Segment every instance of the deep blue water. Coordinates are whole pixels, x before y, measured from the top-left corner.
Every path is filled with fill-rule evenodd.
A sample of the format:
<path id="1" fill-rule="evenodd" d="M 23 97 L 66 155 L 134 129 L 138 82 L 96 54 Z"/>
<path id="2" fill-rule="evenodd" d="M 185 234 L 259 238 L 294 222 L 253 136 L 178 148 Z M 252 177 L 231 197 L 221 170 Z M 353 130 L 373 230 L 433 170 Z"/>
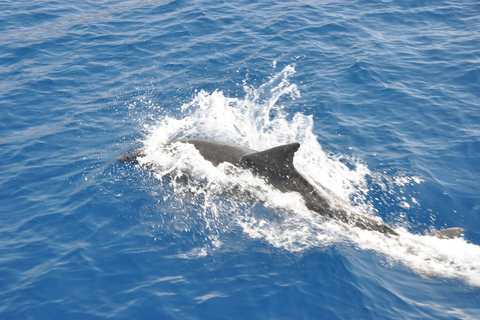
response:
<path id="1" fill-rule="evenodd" d="M 196 1 L 98 1 L 0 1 L 0 222 L 0 319 L 480 319 L 480 4 L 476 0 L 446 1 Z M 297 218 L 291 209 L 217 197 L 205 190 L 190 197 L 171 183 L 132 166 L 117 163 L 116 157 L 146 141 L 156 140 L 163 129 L 166 137 L 194 137 L 219 138 L 250 146 L 273 146 L 279 141 L 299 140 L 313 158 L 297 160 L 311 178 L 319 180 L 340 196 L 403 231 L 405 240 L 390 243 L 388 239 L 352 234 L 346 238 L 321 223 Z M 462 239 L 439 241 L 427 235 L 430 231 L 456 226 L 467 229 Z M 267 124 L 255 122 L 263 111 Z"/>

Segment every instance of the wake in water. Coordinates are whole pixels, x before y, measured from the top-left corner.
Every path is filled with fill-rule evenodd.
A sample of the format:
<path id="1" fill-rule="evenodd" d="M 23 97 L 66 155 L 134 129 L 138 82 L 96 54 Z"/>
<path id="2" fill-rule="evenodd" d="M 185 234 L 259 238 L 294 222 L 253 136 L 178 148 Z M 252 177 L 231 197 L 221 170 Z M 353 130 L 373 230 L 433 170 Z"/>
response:
<path id="1" fill-rule="evenodd" d="M 466 242 L 463 238 L 447 240 L 429 236 L 411 234 L 405 228 L 396 227 L 399 237 L 389 237 L 378 232 L 366 231 L 333 221 L 323 219 L 307 209 L 300 195 L 293 193 L 285 194 L 275 189 L 248 171 L 240 169 L 228 163 L 223 163 L 217 166 L 203 159 L 193 145 L 183 144 L 164 145 L 167 141 L 179 139 L 198 138 L 223 141 L 257 150 L 262 150 L 293 142 L 299 142 L 301 146 L 294 159 L 295 167 L 319 189 L 332 196 L 330 201 L 348 211 L 372 214 L 373 206 L 365 201 L 369 188 L 366 177 L 374 175 L 360 162 L 354 163 L 353 169 L 325 153 L 313 133 L 313 117 L 297 113 L 290 119 L 278 100 L 283 96 L 290 96 L 293 100 L 300 95 L 297 87 L 289 82 L 289 78 L 295 71 L 293 66 L 288 66 L 257 89 L 245 86 L 246 95 L 244 99 L 226 97 L 220 90 L 210 93 L 200 91 L 193 100 L 181 107 L 182 119 L 164 115 L 155 125 L 146 126 L 148 134 L 143 142 L 145 156 L 139 161 L 153 166 L 154 175 L 159 179 L 168 176 L 176 194 L 201 208 L 203 226 L 211 231 L 209 237 L 213 245 L 221 245 L 221 233 L 240 226 L 248 237 L 263 239 L 272 245 L 290 251 L 301 251 L 314 247 L 324 247 L 343 242 L 350 243 L 363 250 L 372 250 L 386 256 L 391 263 L 401 262 L 417 273 L 426 276 L 436 276 L 461 279 L 471 285 L 480 286 L 480 247 Z M 253 200 L 262 202 L 270 215 L 259 214 Z M 185 215 L 181 225 L 187 229 L 197 222 Z M 233 197 L 232 201 L 221 200 L 223 196 Z"/>

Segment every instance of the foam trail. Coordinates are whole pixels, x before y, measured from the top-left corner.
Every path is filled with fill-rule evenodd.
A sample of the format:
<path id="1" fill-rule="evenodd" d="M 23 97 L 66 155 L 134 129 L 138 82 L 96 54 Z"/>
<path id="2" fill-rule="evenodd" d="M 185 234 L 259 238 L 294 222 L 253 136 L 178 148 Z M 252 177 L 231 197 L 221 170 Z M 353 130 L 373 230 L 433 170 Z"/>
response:
<path id="1" fill-rule="evenodd" d="M 320 188 L 327 187 L 333 194 L 332 198 L 337 204 L 366 213 L 373 213 L 372 206 L 363 200 L 368 191 L 367 176 L 374 176 L 364 164 L 356 162 L 353 170 L 337 159 L 327 156 L 313 133 L 313 118 L 297 112 L 290 120 L 283 106 L 277 103 L 282 96 L 290 96 L 293 100 L 300 95 L 296 85 L 290 83 L 289 78 L 296 71 L 292 64 L 275 75 L 267 82 L 258 88 L 245 87 L 246 95 L 244 99 L 226 97 L 220 89 L 211 93 L 199 91 L 192 101 L 181 106 L 181 118 L 163 116 L 154 126 L 147 126 L 147 135 L 144 141 L 147 156 L 142 161 L 155 164 L 156 175 L 160 180 L 166 173 L 174 177 L 171 182 L 176 194 L 187 195 L 189 200 L 200 208 L 201 221 L 184 216 L 184 228 L 192 228 L 194 224 L 202 224 L 204 233 L 213 246 L 221 245 L 221 233 L 241 225 L 244 233 L 250 237 L 263 239 L 273 246 L 292 251 L 301 251 L 312 248 L 347 242 L 363 250 L 372 250 L 383 255 L 392 263 L 402 263 L 417 273 L 428 277 L 435 276 L 460 279 L 471 285 L 480 286 L 480 247 L 466 242 L 463 238 L 444 240 L 429 236 L 414 235 L 401 228 L 396 229 L 402 235 L 397 238 L 385 236 L 379 233 L 352 228 L 334 221 L 326 221 L 306 209 L 300 196 L 295 194 L 282 194 L 248 172 L 225 163 L 216 167 L 202 158 L 192 145 L 176 144 L 165 147 L 163 143 L 170 140 L 185 138 L 202 138 L 224 141 L 259 150 L 297 141 L 302 145 L 293 160 L 297 169 Z M 263 202 L 267 212 L 258 213 L 252 199 Z M 233 197 L 233 201 L 222 200 L 224 196 Z M 187 175 L 191 177 L 187 182 L 182 178 Z M 355 208 L 349 203 L 355 198 Z"/>

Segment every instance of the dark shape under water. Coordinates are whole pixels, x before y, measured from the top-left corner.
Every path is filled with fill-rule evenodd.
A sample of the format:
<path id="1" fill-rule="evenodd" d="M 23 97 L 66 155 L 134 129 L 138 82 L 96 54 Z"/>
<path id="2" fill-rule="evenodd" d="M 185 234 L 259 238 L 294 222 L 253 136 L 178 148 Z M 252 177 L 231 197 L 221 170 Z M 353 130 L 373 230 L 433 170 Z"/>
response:
<path id="1" fill-rule="evenodd" d="M 263 177 L 270 184 L 282 192 L 298 192 L 303 198 L 307 208 L 322 215 L 362 229 L 376 231 L 389 235 L 398 236 L 397 232 L 381 221 L 372 218 L 366 215 L 350 213 L 340 207 L 333 207 L 325 197 L 302 175 L 296 169 L 293 163 L 294 154 L 300 147 L 300 143 L 293 143 L 276 147 L 260 152 L 251 149 L 217 141 L 198 139 L 173 140 L 167 143 L 188 143 L 193 145 L 205 159 L 216 165 L 227 161 L 238 167 L 251 170 L 257 175 Z M 118 161 L 125 163 L 139 164 L 138 158 L 145 157 L 143 148 L 139 148 L 130 153 L 118 157 Z M 455 238 L 465 231 L 461 228 L 451 228 L 438 231 L 435 235 L 440 238 Z M 143 165 L 147 170 L 152 168 L 148 165 Z"/>

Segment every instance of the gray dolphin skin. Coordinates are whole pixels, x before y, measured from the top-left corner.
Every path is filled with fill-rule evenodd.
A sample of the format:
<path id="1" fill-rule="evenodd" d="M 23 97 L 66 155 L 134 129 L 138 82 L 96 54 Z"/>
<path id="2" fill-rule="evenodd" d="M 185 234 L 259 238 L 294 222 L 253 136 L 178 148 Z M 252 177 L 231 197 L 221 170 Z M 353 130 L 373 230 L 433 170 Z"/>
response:
<path id="1" fill-rule="evenodd" d="M 298 192 L 303 198 L 307 208 L 319 214 L 365 230 L 377 231 L 387 235 L 398 236 L 397 232 L 384 223 L 366 215 L 349 213 L 340 207 L 332 207 L 327 199 L 302 175 L 296 169 L 293 163 L 294 154 L 300 147 L 299 143 L 286 144 L 259 152 L 251 149 L 223 142 L 200 139 L 184 139 L 167 142 L 167 144 L 176 143 L 188 143 L 193 145 L 205 159 L 216 166 L 221 163 L 228 162 L 238 167 L 250 170 L 257 175 L 264 178 L 267 182 L 282 192 Z M 124 163 L 139 164 L 138 158 L 145 157 L 143 148 L 139 148 L 130 153 L 117 157 L 118 161 Z M 459 228 L 450 228 L 438 231 L 435 235 L 440 238 L 453 238 L 463 233 L 465 229 Z M 146 164 L 145 169 L 151 169 Z"/>

